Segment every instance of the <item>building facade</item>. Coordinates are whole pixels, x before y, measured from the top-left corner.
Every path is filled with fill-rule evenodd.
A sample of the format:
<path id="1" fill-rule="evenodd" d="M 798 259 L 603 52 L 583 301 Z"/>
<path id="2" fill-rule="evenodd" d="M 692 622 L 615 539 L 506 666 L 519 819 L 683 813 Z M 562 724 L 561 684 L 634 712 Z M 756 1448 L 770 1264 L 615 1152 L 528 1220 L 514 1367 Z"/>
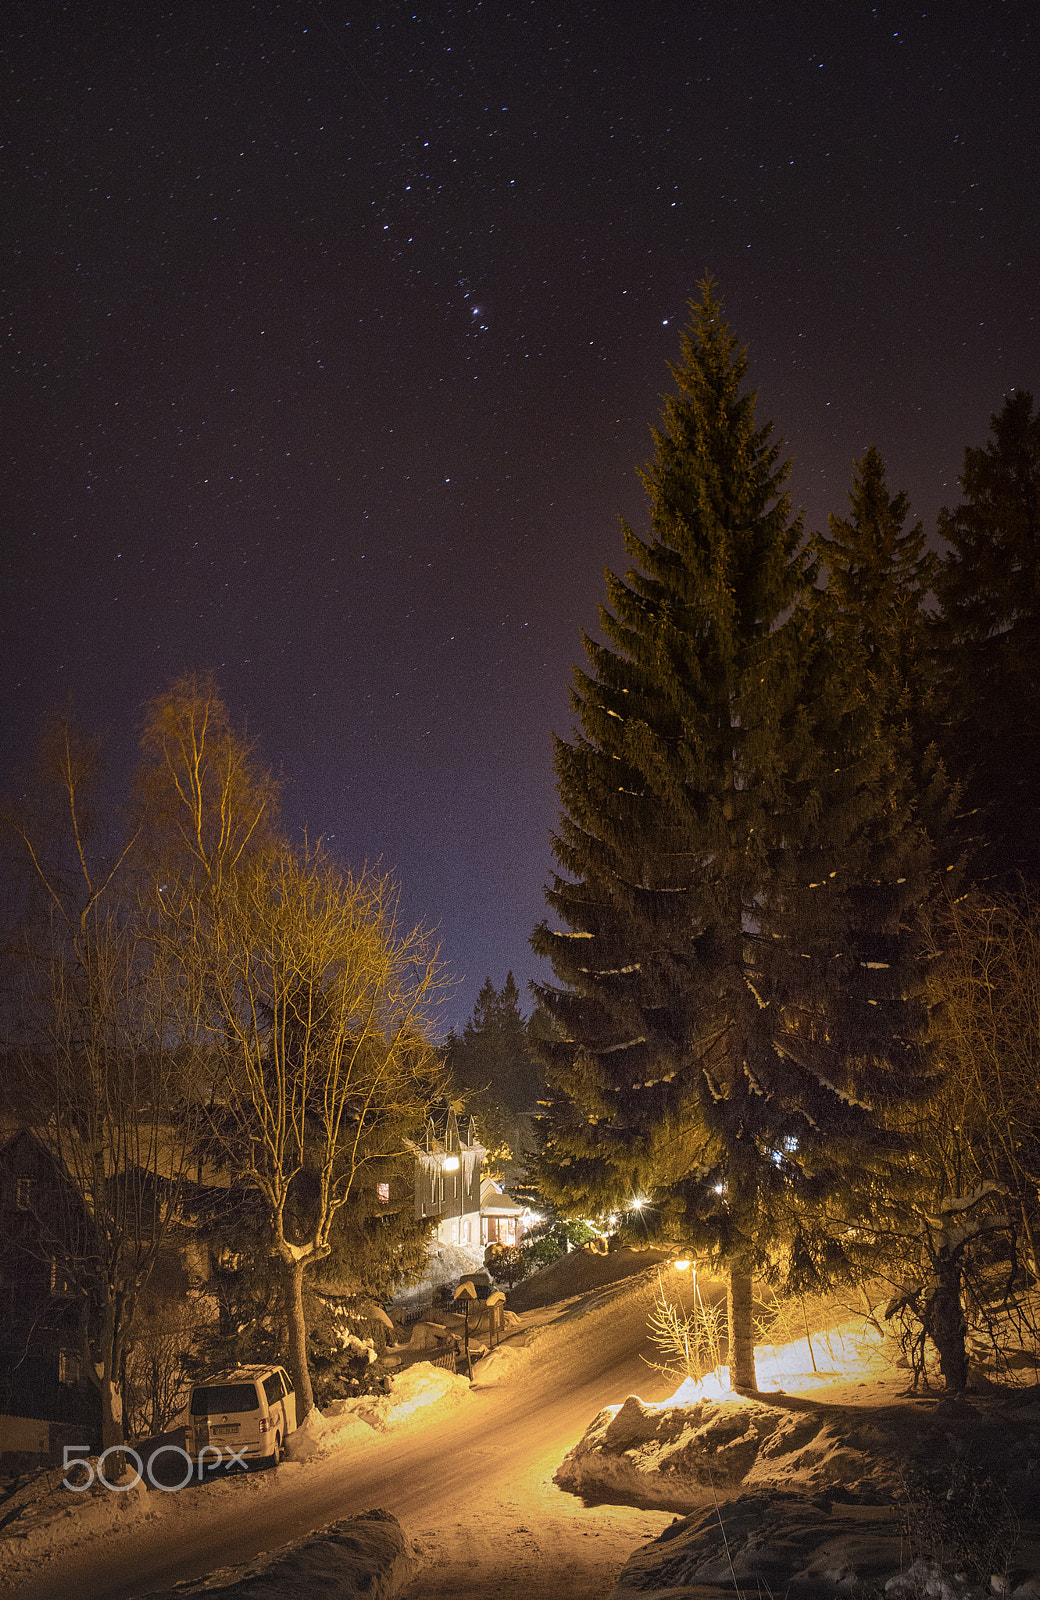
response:
<path id="1" fill-rule="evenodd" d="M 438 1127 L 432 1118 L 427 1125 L 423 1142 L 418 1146 L 415 1185 L 416 1217 L 435 1220 L 435 1237 L 439 1244 L 479 1247 L 481 1243 L 481 1171 L 486 1149 L 478 1139 L 475 1121 L 471 1118 L 460 1127 L 455 1112 L 451 1109 Z"/>

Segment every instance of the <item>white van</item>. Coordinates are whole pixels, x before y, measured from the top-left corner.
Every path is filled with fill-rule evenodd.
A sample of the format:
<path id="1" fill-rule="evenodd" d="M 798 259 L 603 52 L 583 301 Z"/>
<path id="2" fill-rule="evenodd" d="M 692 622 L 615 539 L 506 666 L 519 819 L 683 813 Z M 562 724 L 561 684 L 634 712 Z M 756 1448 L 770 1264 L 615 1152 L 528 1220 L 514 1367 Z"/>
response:
<path id="1" fill-rule="evenodd" d="M 217 1448 L 226 1463 L 265 1460 L 273 1467 L 279 1464 L 287 1437 L 296 1429 L 295 1393 L 285 1368 L 265 1365 L 243 1367 L 222 1372 L 192 1385 L 188 1408 L 188 1451 L 196 1460 L 203 1447 L 209 1447 L 208 1460 L 217 1466 Z"/>

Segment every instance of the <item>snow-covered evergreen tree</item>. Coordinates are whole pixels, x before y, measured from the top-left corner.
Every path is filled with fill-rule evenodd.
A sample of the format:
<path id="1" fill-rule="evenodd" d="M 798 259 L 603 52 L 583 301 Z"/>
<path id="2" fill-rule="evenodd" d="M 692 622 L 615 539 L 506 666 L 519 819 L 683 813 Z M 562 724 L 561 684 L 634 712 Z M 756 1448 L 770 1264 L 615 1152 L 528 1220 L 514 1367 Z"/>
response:
<path id="1" fill-rule="evenodd" d="M 563 928 L 541 924 L 532 943 L 551 961 L 558 981 L 537 991 L 560 1036 L 541 1045 L 551 1081 L 540 1181 L 548 1193 L 587 1213 L 626 1209 L 643 1231 L 711 1250 L 729 1262 L 730 1374 L 737 1387 L 755 1387 L 752 1273 L 785 1264 L 803 1279 L 842 1258 L 838 1232 L 825 1227 L 826 1206 L 882 1164 L 891 1146 L 875 1111 L 918 1085 L 923 1020 L 910 931 L 929 870 L 929 847 L 913 815 L 908 785 L 815 585 L 816 569 L 785 489 L 787 469 L 745 386 L 746 363 L 709 283 L 682 344 L 647 484 L 650 537 L 623 530 L 632 567 L 624 579 L 609 575 L 602 643 L 586 638 L 590 671 L 577 673 L 573 702 L 581 730 L 556 746 L 557 779 L 564 810 L 554 850 L 561 869 L 546 897 Z"/>
<path id="2" fill-rule="evenodd" d="M 972 869 L 977 879 L 996 878 L 1013 887 L 1018 874 L 1040 883 L 1040 416 L 1028 391 L 1009 394 L 1001 411 L 991 418 L 992 440 L 982 448 L 966 448 L 960 483 L 964 497 L 957 508 L 940 512 L 939 531 L 950 547 L 941 567 L 937 589 L 942 614 L 939 635 L 944 710 L 943 749 L 952 774 L 965 785 L 966 834 L 978 845 Z"/>

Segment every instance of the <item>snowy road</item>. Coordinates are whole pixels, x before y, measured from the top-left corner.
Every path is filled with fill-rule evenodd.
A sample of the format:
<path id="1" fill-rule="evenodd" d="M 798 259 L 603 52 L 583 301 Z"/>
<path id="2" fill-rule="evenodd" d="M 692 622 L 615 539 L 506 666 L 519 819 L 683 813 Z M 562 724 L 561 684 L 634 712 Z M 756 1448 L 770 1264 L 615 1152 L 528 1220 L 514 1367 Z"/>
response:
<path id="1" fill-rule="evenodd" d="M 526 1600 L 590 1600 L 608 1594 L 626 1557 L 671 1520 L 670 1514 L 612 1506 L 589 1508 L 551 1485 L 552 1472 L 598 1410 L 636 1391 L 646 1399 L 664 1398 L 671 1387 L 645 1364 L 648 1291 L 629 1282 L 574 1303 L 517 1355 L 510 1377 L 493 1387 L 473 1389 L 454 1413 L 412 1420 L 393 1433 L 328 1458 L 226 1486 L 217 1498 L 206 1485 L 170 1497 L 159 1516 L 86 1546 L 60 1547 L 16 1591 L 21 1600 L 127 1600 L 253 1557 L 336 1519 L 379 1506 L 396 1515 L 425 1562 L 423 1573 L 406 1592 L 409 1600 L 452 1595 L 452 1600 L 487 1600 L 507 1589 Z"/>

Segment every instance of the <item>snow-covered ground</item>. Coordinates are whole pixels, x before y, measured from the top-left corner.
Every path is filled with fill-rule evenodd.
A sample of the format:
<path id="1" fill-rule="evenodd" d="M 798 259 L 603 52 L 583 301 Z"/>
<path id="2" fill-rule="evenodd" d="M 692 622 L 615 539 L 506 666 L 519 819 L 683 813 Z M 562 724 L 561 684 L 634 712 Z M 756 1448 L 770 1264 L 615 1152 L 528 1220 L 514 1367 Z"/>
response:
<path id="1" fill-rule="evenodd" d="M 402 1600 L 486 1600 L 507 1585 L 524 1600 L 600 1600 L 710 1587 L 784 1590 L 792 1578 L 806 1594 L 854 1593 L 908 1566 L 893 1502 L 893 1463 L 902 1451 L 939 1465 L 968 1456 L 980 1440 L 1019 1499 L 1024 1534 L 1009 1595 L 1040 1600 L 1040 1554 L 1028 1499 L 1034 1485 L 1040 1515 L 1040 1391 L 945 1402 L 936 1393 L 910 1400 L 890 1343 L 851 1325 L 797 1344 L 759 1353 L 759 1386 L 785 1395 L 742 1402 L 718 1385 L 677 1391 L 640 1358 L 655 1354 L 646 1339 L 646 1321 L 658 1280 L 656 1269 L 525 1313 L 518 1332 L 476 1368 L 474 1384 L 422 1363 L 400 1372 L 390 1396 L 337 1403 L 301 1429 L 279 1471 L 236 1476 L 176 1492 L 62 1488 L 60 1471 L 39 1477 L 17 1502 L 0 1503 L 0 1591 L 21 1600 L 145 1596 L 194 1571 L 227 1565 L 363 1511 L 382 1507 L 400 1522 L 419 1571 L 400 1592 Z M 625 1563 L 659 1534 L 671 1535 L 649 1547 L 617 1587 Z M 689 1510 L 696 1520 L 674 1525 L 674 1512 Z"/>
<path id="2" fill-rule="evenodd" d="M 1015 1600 L 1040 1600 L 1040 1386 L 1012 1390 L 985 1383 L 964 1397 L 946 1396 L 938 1386 L 911 1395 L 892 1338 L 860 1318 L 783 1347 L 758 1350 L 759 1396 L 742 1398 L 729 1391 L 727 1368 L 699 1382 L 687 1380 L 665 1401 L 649 1404 L 634 1396 L 604 1409 L 557 1469 L 555 1482 L 586 1500 L 612 1499 L 686 1512 L 627 1563 L 611 1599 L 678 1600 L 683 1596 L 754 1591 L 817 1600 L 849 1595 L 890 1596 L 895 1600 L 981 1600 L 993 1593 Z"/>
<path id="3" fill-rule="evenodd" d="M 315 1410 L 291 1438 L 288 1454 L 276 1473 L 251 1471 L 212 1476 L 201 1490 L 193 1482 L 178 1488 L 152 1488 L 133 1463 L 114 1481 L 115 1463 L 107 1463 L 102 1476 L 117 1486 L 110 1488 L 95 1475 L 96 1459 L 36 1476 L 23 1492 L 0 1506 L 0 1517 L 10 1517 L 0 1549 L 0 1584 L 5 1592 L 15 1591 L 49 1560 L 70 1561 L 76 1551 L 96 1543 L 126 1538 L 134 1529 L 154 1528 L 173 1544 L 190 1539 L 202 1520 L 219 1520 L 249 1501 L 275 1498 L 298 1479 L 317 1472 L 332 1457 L 371 1449 L 379 1435 L 406 1427 L 410 1421 L 447 1417 L 471 1400 L 469 1380 L 421 1362 L 399 1373 L 390 1395 L 335 1402 L 324 1415 Z M 183 1477 L 190 1465 L 183 1458 L 170 1457 L 165 1464 Z M 94 1480 L 81 1490 L 73 1486 L 86 1482 L 88 1472 Z"/>

